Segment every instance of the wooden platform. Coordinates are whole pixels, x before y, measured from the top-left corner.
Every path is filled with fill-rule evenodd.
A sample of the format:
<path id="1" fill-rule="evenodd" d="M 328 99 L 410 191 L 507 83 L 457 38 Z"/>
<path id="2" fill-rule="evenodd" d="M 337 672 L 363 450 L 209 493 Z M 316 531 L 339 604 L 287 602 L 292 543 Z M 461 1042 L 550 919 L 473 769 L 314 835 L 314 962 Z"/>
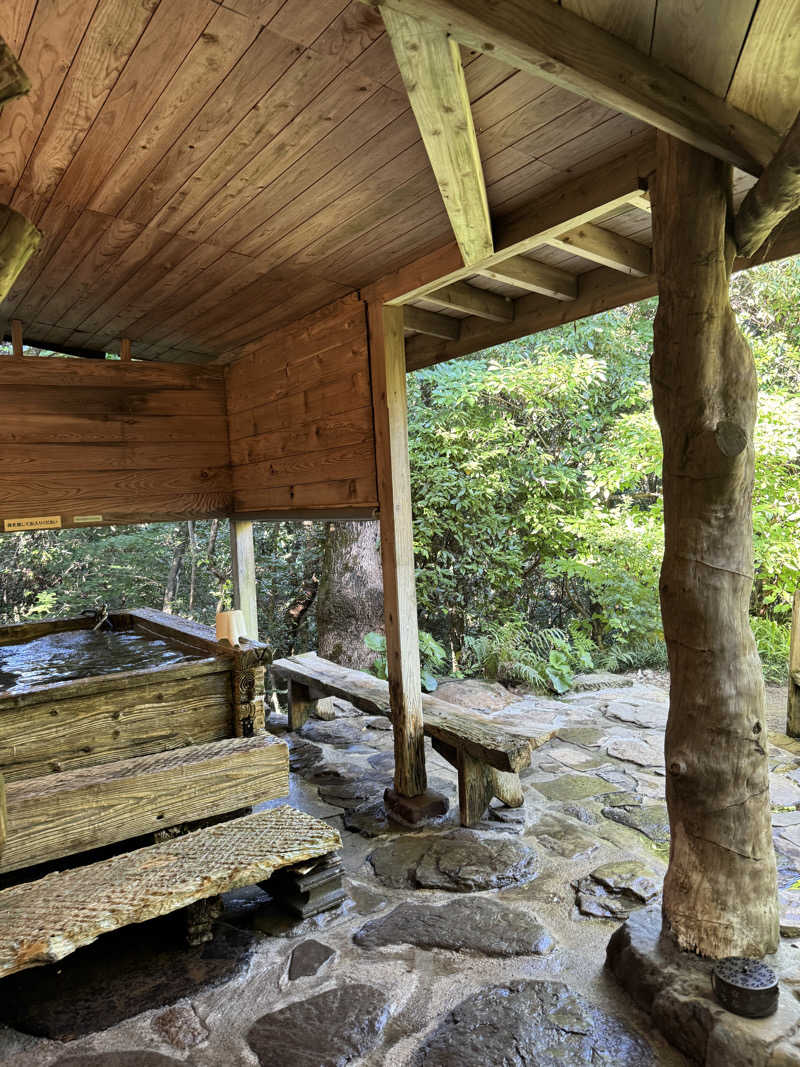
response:
<path id="1" fill-rule="evenodd" d="M 427 694 L 422 694 L 424 733 L 431 738 L 435 750 L 458 770 L 461 825 L 472 826 L 481 819 L 491 799 L 495 796 L 509 806 L 520 807 L 524 801 L 518 772 L 530 764 L 531 749 L 552 738 L 552 730 L 539 738 L 525 738 L 512 734 L 476 714 L 454 706 Z M 270 667 L 274 675 L 289 680 L 289 726 L 297 731 L 307 719 L 311 704 L 320 697 L 335 696 L 348 701 L 367 714 L 391 717 L 388 683 L 362 672 L 341 667 L 310 652 L 292 657 L 275 660 Z"/>
<path id="2" fill-rule="evenodd" d="M 258 803 L 287 796 L 289 789 L 288 748 L 284 742 L 268 734 L 249 738 L 234 738 L 6 784 L 7 838 L 0 857 L 0 872 L 5 872 L 99 847 L 186 822 L 216 816 Z"/>
<path id="3" fill-rule="evenodd" d="M 59 960 L 114 929 L 163 915 L 222 892 L 259 883 L 278 870 L 340 849 L 340 834 L 325 823 L 285 806 L 193 832 L 178 838 L 83 867 L 57 873 L 0 892 L 0 977 L 31 967 Z"/>

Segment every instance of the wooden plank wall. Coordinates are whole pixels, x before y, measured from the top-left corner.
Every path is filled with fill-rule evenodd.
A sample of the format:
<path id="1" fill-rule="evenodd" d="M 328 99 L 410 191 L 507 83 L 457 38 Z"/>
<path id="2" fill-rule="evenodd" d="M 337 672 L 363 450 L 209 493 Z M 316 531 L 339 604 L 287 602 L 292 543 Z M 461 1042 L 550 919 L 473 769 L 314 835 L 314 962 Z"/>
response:
<path id="1" fill-rule="evenodd" d="M 230 514 L 232 502 L 223 368 L 61 358 L 27 357 L 23 359 L 0 358 L 0 534 L 4 529 L 4 520 L 59 515 L 62 527 L 179 519 Z"/>
<path id="2" fill-rule="evenodd" d="M 228 368 L 226 378 L 235 514 L 256 516 L 262 513 L 347 515 L 370 514 L 377 506 L 375 450 L 365 306 L 354 294 L 248 346 Z"/>

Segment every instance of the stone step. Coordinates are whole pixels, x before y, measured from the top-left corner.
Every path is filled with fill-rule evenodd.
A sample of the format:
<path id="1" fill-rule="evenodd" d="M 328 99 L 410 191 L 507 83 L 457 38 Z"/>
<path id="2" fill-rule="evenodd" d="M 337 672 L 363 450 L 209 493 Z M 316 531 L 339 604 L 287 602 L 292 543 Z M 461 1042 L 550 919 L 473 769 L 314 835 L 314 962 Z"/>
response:
<path id="1" fill-rule="evenodd" d="M 270 734 L 247 738 L 233 738 L 10 783 L 6 785 L 7 836 L 0 855 L 0 872 L 7 872 L 107 845 L 187 822 L 230 813 L 250 805 L 287 796 L 289 789 L 288 745 Z"/>
<path id="2" fill-rule="evenodd" d="M 31 967 L 56 961 L 97 939 L 101 934 L 172 912 L 200 900 L 231 890 L 263 882 L 279 869 L 331 853 L 341 847 L 340 833 L 325 823 L 285 805 L 203 829 L 83 867 L 57 872 L 31 883 L 23 883 L 0 892 L 0 977 Z"/>

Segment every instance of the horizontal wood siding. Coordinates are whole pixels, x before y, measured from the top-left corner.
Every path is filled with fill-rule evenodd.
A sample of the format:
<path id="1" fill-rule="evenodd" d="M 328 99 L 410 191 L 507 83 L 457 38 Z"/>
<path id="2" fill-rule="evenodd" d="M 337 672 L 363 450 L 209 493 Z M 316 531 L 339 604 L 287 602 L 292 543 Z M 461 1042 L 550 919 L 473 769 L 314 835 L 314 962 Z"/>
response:
<path id="1" fill-rule="evenodd" d="M 249 346 L 227 369 L 227 395 L 235 512 L 250 515 L 271 512 L 319 511 L 331 515 L 377 507 L 374 437 L 364 304 L 351 297 Z"/>
<path id="2" fill-rule="evenodd" d="M 11 698 L 0 702 L 1 741 L 0 746 L 0 773 L 10 782 L 212 741 L 232 736 L 231 673 L 222 665 L 218 671 L 201 676 L 171 677 L 168 671 L 156 680 L 143 678 L 142 684 L 122 690 L 113 688 L 90 695 L 62 698 L 55 686 L 50 698 L 37 703 Z"/>
<path id="3" fill-rule="evenodd" d="M 75 521 L 77 517 L 94 516 L 91 525 L 227 515 L 233 506 L 223 370 L 133 362 L 29 357 L 22 360 L 0 359 L 0 533 L 4 520 L 58 515 L 64 528 L 89 524 Z"/>

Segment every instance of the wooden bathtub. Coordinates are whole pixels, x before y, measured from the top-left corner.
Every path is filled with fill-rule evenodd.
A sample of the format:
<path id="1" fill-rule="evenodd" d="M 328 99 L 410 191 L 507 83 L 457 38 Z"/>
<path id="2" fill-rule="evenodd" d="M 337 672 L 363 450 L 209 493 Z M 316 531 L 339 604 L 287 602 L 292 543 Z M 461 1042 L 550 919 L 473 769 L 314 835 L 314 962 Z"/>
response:
<path id="1" fill-rule="evenodd" d="M 243 642 L 240 650 L 217 642 L 212 629 L 150 609 L 110 613 L 109 628 L 92 632 L 97 620 L 91 616 L 0 626 L 0 773 L 9 782 L 237 736 L 251 736 L 264 729 L 264 675 L 269 649 L 259 642 Z M 29 671 L 16 674 L 13 667 L 28 656 Z M 134 646 L 133 666 L 124 666 L 129 647 Z M 105 664 L 102 645 L 108 648 L 109 661 Z"/>

